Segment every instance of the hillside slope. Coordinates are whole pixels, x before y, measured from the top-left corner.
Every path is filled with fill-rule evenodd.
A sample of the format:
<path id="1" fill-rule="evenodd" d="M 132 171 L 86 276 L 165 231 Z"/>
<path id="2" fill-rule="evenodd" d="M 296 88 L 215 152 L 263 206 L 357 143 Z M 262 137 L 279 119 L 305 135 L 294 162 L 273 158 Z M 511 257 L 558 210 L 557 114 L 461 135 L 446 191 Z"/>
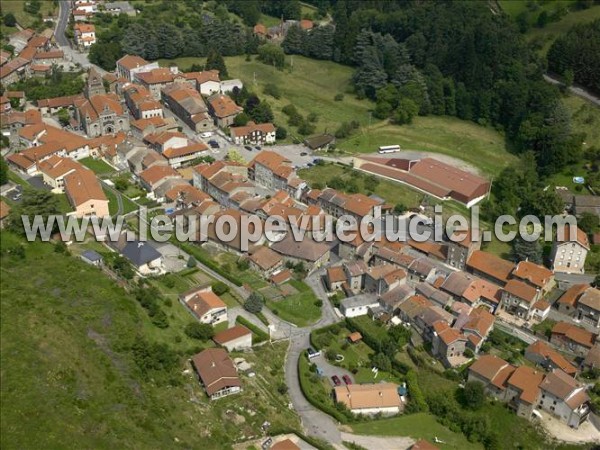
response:
<path id="1" fill-rule="evenodd" d="M 180 338 L 166 347 L 155 347 L 156 335 L 148 331 L 148 317 L 134 299 L 97 270 L 70 256 L 55 252 L 53 245 L 39 243 L 25 244 L 25 258 L 14 255 L 14 248 L 24 244 L 13 235 L 3 231 L 1 235 L 1 388 L 0 447 L 5 449 L 44 448 L 136 448 L 229 448 L 234 440 L 257 434 L 263 421 L 268 419 L 275 426 L 297 425 L 296 416 L 286 408 L 288 399 L 273 391 L 272 386 L 283 378 L 282 361 L 286 346 L 263 346 L 255 354 L 244 357 L 266 372 L 253 379 L 244 379 L 244 393 L 211 403 L 207 400 L 194 375 L 188 371 L 187 358 L 197 350 Z M 175 301 L 167 310 L 182 307 Z"/>

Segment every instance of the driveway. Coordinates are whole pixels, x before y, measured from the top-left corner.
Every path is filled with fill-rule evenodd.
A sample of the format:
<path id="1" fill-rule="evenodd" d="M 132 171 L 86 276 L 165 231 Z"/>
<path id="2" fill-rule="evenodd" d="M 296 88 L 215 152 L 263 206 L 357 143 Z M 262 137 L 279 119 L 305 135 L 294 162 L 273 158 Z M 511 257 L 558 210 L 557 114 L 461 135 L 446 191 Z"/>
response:
<path id="1" fill-rule="evenodd" d="M 367 449 L 390 450 L 398 450 L 409 449 L 415 442 L 415 440 L 409 437 L 385 437 L 361 435 L 357 435 L 344 432 L 342 436 L 343 441 L 349 442 L 353 442 Z"/>
<path id="2" fill-rule="evenodd" d="M 178 272 L 186 268 L 188 259 L 187 255 L 183 252 L 176 246 L 170 243 L 163 243 L 153 242 L 152 244 L 156 249 L 163 257 L 163 266 L 167 272 Z M 183 258 L 179 259 L 181 255 Z"/>
<path id="3" fill-rule="evenodd" d="M 335 385 L 331 379 L 332 376 L 337 375 L 342 383 L 343 384 L 342 376 L 347 375 L 354 382 L 353 374 L 349 371 L 343 368 L 334 365 L 328 362 L 328 361 L 323 353 L 320 356 L 312 358 L 311 362 L 317 365 L 323 372 L 323 376 L 327 378 L 332 387 Z"/>
<path id="4" fill-rule="evenodd" d="M 290 341 L 290 347 L 286 357 L 285 368 L 285 380 L 289 390 L 289 395 L 295 411 L 299 414 L 304 430 L 308 435 L 325 440 L 338 448 L 342 448 L 342 439 L 340 430 L 338 428 L 338 423 L 329 416 L 318 409 L 312 406 L 304 396 L 300 387 L 298 371 L 298 360 L 302 353 L 309 345 L 309 331 L 305 329 L 300 329 L 292 335 Z"/>

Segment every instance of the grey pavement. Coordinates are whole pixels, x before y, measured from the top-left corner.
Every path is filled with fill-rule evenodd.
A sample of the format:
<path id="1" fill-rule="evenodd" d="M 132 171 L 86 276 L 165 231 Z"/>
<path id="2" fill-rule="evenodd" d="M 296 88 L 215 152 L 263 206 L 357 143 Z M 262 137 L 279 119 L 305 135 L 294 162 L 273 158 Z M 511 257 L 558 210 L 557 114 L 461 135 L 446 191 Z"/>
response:
<path id="1" fill-rule="evenodd" d="M 359 435 L 343 432 L 341 434 L 343 441 L 356 443 L 356 444 L 368 449 L 387 450 L 398 450 L 409 449 L 415 442 L 415 440 L 409 437 L 373 436 L 367 435 Z"/>
<path id="2" fill-rule="evenodd" d="M 342 440 L 341 433 L 338 427 L 339 423 L 326 414 L 311 405 L 304 396 L 300 386 L 298 370 L 298 361 L 301 356 L 303 351 L 309 346 L 309 331 L 303 328 L 301 333 L 294 336 L 290 340 L 290 345 L 285 364 L 285 380 L 289 390 L 288 392 L 294 409 L 300 416 L 303 428 L 307 434 L 326 441 L 341 448 Z"/>
<path id="3" fill-rule="evenodd" d="M 569 91 L 575 95 L 593 103 L 597 106 L 600 106 L 600 99 L 596 96 L 582 87 L 578 86 L 569 86 Z M 560 85 L 563 83 L 555 77 L 548 74 L 544 74 L 543 76 L 546 81 L 552 84 L 556 85 Z"/>
<path id="4" fill-rule="evenodd" d="M 559 273 L 555 273 L 555 278 L 557 282 L 561 288 L 566 289 L 574 284 L 589 284 L 594 280 L 595 276 L 594 274 L 575 274 Z"/>

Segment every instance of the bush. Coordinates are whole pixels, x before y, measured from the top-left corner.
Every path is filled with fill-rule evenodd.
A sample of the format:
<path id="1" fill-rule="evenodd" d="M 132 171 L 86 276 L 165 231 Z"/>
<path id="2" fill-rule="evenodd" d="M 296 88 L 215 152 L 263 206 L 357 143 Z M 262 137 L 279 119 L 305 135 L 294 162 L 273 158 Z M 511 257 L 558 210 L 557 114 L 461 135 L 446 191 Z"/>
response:
<path id="1" fill-rule="evenodd" d="M 256 314 L 261 312 L 264 305 L 264 299 L 260 293 L 256 292 L 252 292 L 244 304 L 244 308 L 249 312 Z M 275 310 L 272 311 L 275 313 Z"/>
<path id="2" fill-rule="evenodd" d="M 230 289 L 228 285 L 223 282 L 219 281 L 215 281 L 217 282 L 212 283 L 211 287 L 213 292 L 217 295 L 222 295 L 230 291 Z"/>
<path id="3" fill-rule="evenodd" d="M 197 339 L 202 341 L 206 341 L 210 339 L 214 336 L 214 331 L 213 327 L 209 324 L 205 324 L 197 322 L 191 322 L 184 327 L 184 332 L 187 336 L 193 339 Z"/>
<path id="4" fill-rule="evenodd" d="M 283 126 L 278 126 L 276 129 L 276 139 L 278 140 L 282 140 L 286 138 L 287 136 L 287 132 L 286 128 L 282 127 Z"/>
<path id="5" fill-rule="evenodd" d="M 482 384 L 478 382 L 467 382 L 462 392 L 462 400 L 464 405 L 468 408 L 474 410 L 480 409 L 483 405 L 485 401 L 485 397 L 484 388 Z"/>
<path id="6" fill-rule="evenodd" d="M 334 96 L 334 101 L 343 101 L 344 99 L 344 95 L 343 93 L 339 93 Z"/>
<path id="7" fill-rule="evenodd" d="M 192 256 L 191 255 L 188 259 L 186 266 L 189 268 L 191 268 L 196 267 L 197 263 L 196 259 Z"/>
<path id="8" fill-rule="evenodd" d="M 8 27 L 15 27 L 17 22 L 15 17 L 13 13 L 9 12 L 4 17 L 4 25 L 6 25 Z"/>

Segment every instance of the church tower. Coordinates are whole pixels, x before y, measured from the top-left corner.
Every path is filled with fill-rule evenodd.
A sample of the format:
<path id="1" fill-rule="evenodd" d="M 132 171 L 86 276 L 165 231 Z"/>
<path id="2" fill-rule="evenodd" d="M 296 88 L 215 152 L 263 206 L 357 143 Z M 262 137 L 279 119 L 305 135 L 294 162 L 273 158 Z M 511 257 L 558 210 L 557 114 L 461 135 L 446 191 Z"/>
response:
<path id="1" fill-rule="evenodd" d="M 84 94 L 86 98 L 90 99 L 92 96 L 99 95 L 104 95 L 106 92 L 104 86 L 103 80 L 101 76 L 95 68 L 91 68 L 88 73 L 88 76 Z"/>

